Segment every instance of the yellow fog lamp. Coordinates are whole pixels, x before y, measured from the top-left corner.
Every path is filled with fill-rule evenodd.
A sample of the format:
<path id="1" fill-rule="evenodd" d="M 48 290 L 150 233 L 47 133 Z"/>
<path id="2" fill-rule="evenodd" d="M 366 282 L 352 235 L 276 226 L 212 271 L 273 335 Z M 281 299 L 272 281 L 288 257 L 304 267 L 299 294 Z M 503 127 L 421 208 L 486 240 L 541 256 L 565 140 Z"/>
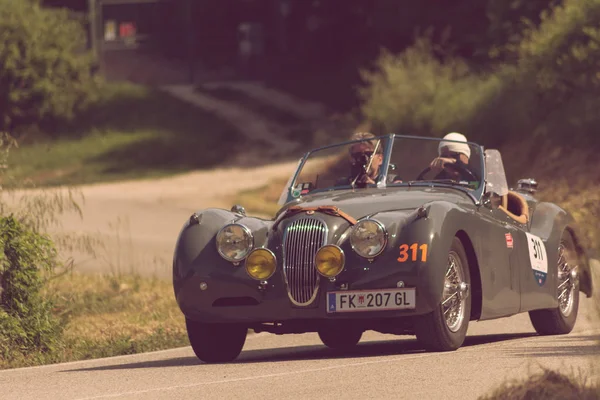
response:
<path id="1" fill-rule="evenodd" d="M 256 248 L 250 252 L 245 261 L 245 267 L 246 271 L 251 278 L 258 280 L 265 280 L 269 278 L 274 274 L 276 267 L 276 258 L 273 252 L 265 248 Z"/>
<path id="2" fill-rule="evenodd" d="M 345 261 L 345 256 L 342 249 L 335 245 L 325 245 L 319 249 L 315 256 L 315 265 L 319 274 L 327 278 L 331 278 L 335 277 L 341 273 L 344 267 Z"/>

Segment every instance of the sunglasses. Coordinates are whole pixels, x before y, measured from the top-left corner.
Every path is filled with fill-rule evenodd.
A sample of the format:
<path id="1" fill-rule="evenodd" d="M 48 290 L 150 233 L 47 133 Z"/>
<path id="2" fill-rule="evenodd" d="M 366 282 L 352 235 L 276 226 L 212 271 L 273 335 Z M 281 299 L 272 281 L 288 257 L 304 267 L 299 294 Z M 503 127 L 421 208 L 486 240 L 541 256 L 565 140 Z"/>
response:
<path id="1" fill-rule="evenodd" d="M 440 155 L 441 157 L 445 157 L 457 159 L 461 156 L 462 153 L 455 152 L 449 151 L 442 151 Z"/>
<path id="2" fill-rule="evenodd" d="M 372 151 L 367 151 L 363 152 L 356 152 L 351 154 L 351 157 L 354 159 L 361 159 L 365 157 L 369 158 L 375 153 Z"/>

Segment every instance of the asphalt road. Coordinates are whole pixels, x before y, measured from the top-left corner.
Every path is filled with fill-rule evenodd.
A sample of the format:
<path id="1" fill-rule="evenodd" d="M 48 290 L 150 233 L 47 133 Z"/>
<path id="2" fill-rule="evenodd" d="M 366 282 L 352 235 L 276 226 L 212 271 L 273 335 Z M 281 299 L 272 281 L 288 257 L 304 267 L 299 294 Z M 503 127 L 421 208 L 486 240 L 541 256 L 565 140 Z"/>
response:
<path id="1" fill-rule="evenodd" d="M 600 326 L 591 322 L 593 299 L 582 297 L 578 322 L 572 334 L 558 337 L 540 337 L 536 335 L 526 314 L 490 321 L 471 323 L 467 343 L 454 353 L 424 353 L 412 337 L 383 335 L 368 331 L 353 354 L 341 355 L 323 346 L 316 334 L 278 336 L 265 333 L 250 335 L 239 359 L 230 364 L 208 365 L 199 361 L 189 347 L 145 354 L 38 367 L 0 371 L 0 399 L 200 399 L 384 399 L 476 399 L 508 378 L 524 377 L 543 366 L 554 369 L 581 370 L 600 376 L 599 372 L 590 370 L 594 364 L 600 366 Z M 181 225 L 193 210 L 211 206 L 230 207 L 227 198 L 234 189 L 260 187 L 273 177 L 288 174 L 294 163 L 255 170 L 218 171 L 211 173 L 196 173 L 164 180 L 89 186 L 83 189 L 86 200 L 83 220 L 71 214 L 64 215 L 61 231 L 73 234 L 93 234 L 104 239 L 104 256 L 94 259 L 83 256 L 76 258 L 76 267 L 84 272 L 132 268 L 143 274 L 155 274 L 168 278 L 174 241 Z"/>
<path id="2" fill-rule="evenodd" d="M 540 337 L 535 334 L 526 315 L 518 315 L 509 318 L 471 324 L 467 341 L 458 351 L 446 353 L 427 353 L 422 351 L 412 337 L 387 335 L 367 332 L 353 354 L 341 355 L 323 346 L 315 334 L 278 336 L 265 333 L 250 335 L 240 357 L 233 363 L 207 365 L 198 360 L 189 347 L 145 354 L 4 371 L 0 372 L 1 399 L 201 399 L 404 399 L 476 399 L 508 378 L 521 378 L 543 367 L 599 375 L 592 368 L 600 365 L 600 349 L 597 345 L 600 335 L 600 330 L 587 321 L 591 301 L 585 298 L 581 305 L 582 314 L 574 331 L 568 335 L 556 337 Z"/>

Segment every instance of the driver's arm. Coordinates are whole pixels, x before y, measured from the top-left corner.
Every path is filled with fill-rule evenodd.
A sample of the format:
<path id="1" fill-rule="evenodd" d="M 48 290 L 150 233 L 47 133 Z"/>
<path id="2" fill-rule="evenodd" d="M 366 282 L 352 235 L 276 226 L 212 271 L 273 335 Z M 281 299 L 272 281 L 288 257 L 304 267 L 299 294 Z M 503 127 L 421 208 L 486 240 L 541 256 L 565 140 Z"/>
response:
<path id="1" fill-rule="evenodd" d="M 446 164 L 453 164 L 457 162 L 457 160 L 452 158 L 442 157 L 437 157 L 431 162 L 430 167 L 433 172 L 437 174 L 437 173 L 441 172 Z"/>

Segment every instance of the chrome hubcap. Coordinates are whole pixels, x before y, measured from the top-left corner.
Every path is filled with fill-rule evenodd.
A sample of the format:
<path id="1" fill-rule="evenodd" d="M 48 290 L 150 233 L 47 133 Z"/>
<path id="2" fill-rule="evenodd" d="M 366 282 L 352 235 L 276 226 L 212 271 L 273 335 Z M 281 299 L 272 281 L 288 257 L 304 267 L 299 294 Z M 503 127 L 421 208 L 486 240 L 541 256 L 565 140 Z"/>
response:
<path id="1" fill-rule="evenodd" d="M 574 304 L 574 297 L 576 293 L 578 281 L 578 273 L 577 266 L 571 266 L 569 262 L 568 251 L 564 243 L 561 241 L 558 251 L 558 259 L 557 263 L 558 273 L 557 277 L 559 310 L 563 316 L 567 317 L 572 313 Z"/>
<path id="2" fill-rule="evenodd" d="M 466 299 L 469 294 L 469 287 L 468 283 L 464 282 L 463 269 L 459 256 L 455 251 L 450 251 L 448 258 L 448 265 L 445 277 L 445 281 L 443 294 L 442 307 L 446 323 L 450 331 L 455 332 L 459 330 L 463 323 L 465 316 L 465 307 Z"/>

